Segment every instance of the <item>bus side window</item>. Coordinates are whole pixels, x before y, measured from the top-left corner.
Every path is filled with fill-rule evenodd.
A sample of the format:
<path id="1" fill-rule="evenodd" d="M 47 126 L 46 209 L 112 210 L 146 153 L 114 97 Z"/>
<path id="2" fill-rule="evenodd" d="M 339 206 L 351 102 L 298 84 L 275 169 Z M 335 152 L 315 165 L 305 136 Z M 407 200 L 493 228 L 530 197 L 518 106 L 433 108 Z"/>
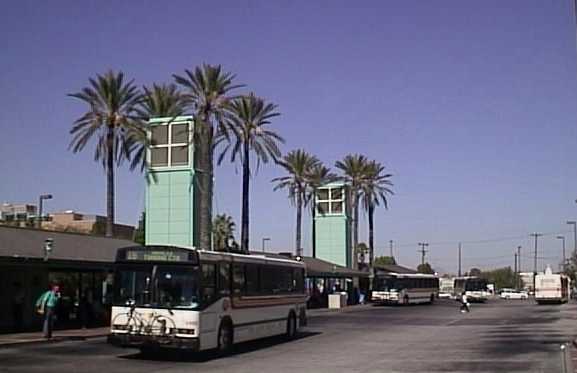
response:
<path id="1" fill-rule="evenodd" d="M 259 266 L 254 264 L 247 264 L 245 268 L 246 268 L 245 278 L 246 280 L 246 288 L 245 290 L 247 295 L 259 295 L 260 293 L 259 269 Z"/>
<path id="2" fill-rule="evenodd" d="M 202 285 L 203 303 L 206 305 L 211 303 L 214 301 L 216 294 L 216 264 L 202 264 Z"/>
<path id="3" fill-rule="evenodd" d="M 222 262 L 219 265 L 219 294 L 222 298 L 230 295 L 231 278 L 230 275 L 230 264 Z"/>
<path id="4" fill-rule="evenodd" d="M 235 263 L 233 266 L 233 296 L 240 296 L 244 293 L 245 285 L 245 267 L 243 264 L 239 264 Z"/>
<path id="5" fill-rule="evenodd" d="M 295 284 L 295 288 L 294 291 L 299 292 L 304 292 L 304 270 L 302 269 L 295 269 L 294 272 L 294 276 L 293 276 Z"/>

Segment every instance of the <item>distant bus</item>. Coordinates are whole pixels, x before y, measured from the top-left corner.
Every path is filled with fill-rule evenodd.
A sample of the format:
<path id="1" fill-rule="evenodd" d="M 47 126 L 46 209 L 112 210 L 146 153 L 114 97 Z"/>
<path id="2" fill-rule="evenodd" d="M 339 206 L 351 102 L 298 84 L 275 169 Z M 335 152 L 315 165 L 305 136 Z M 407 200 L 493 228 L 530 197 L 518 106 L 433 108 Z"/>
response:
<path id="1" fill-rule="evenodd" d="M 217 349 L 222 353 L 229 353 L 234 343 L 283 334 L 292 339 L 306 320 L 306 296 L 304 287 L 305 269 L 304 263 L 291 259 L 271 258 L 259 255 L 247 255 L 199 250 L 187 248 L 163 246 L 136 246 L 118 250 L 116 262 L 117 268 L 114 282 L 115 300 L 112 309 L 110 343 L 138 347 L 144 350 L 161 347 L 197 350 Z"/>
<path id="2" fill-rule="evenodd" d="M 570 294 L 570 278 L 564 274 L 553 274 L 551 268 L 548 267 L 544 274 L 537 274 L 535 278 L 535 299 L 538 304 L 555 303 L 563 303 L 568 302 Z"/>
<path id="3" fill-rule="evenodd" d="M 409 274 L 393 273 L 375 269 L 375 275 L 373 283 L 372 300 L 374 303 L 391 304 L 398 304 L 433 303 L 438 296 L 439 286 L 439 280 L 437 276 L 426 274 Z"/>
<path id="4" fill-rule="evenodd" d="M 478 277 L 470 276 L 465 277 L 458 277 L 454 279 L 454 285 L 453 294 L 455 299 L 459 299 L 463 292 L 467 295 L 467 299 L 472 302 L 485 302 L 489 297 L 490 293 L 487 286 L 487 280 Z"/>

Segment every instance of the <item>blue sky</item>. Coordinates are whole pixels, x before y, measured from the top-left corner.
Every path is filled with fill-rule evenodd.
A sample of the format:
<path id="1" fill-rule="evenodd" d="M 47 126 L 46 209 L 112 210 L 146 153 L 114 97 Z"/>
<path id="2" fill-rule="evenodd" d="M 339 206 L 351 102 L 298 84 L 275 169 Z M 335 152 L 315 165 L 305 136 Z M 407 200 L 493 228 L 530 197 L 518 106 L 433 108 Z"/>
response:
<path id="1" fill-rule="evenodd" d="M 0 174 L 0 201 L 34 202 L 40 193 L 50 192 L 56 197 L 47 203 L 49 211 L 71 209 L 83 212 L 105 214 L 105 180 L 102 168 L 92 160 L 92 149 L 76 156 L 67 150 L 71 123 L 86 109 L 65 94 L 80 90 L 91 76 L 111 68 L 123 70 L 140 85 L 172 80 L 170 75 L 204 62 L 220 63 L 250 89 L 278 104 L 282 114 L 273 125 L 287 140 L 285 151 L 303 147 L 330 165 L 348 153 L 360 152 L 385 164 L 394 177 L 396 195 L 390 199 L 390 209 L 376 212 L 376 254 L 388 252 L 388 240 L 394 239 L 401 264 L 418 264 L 417 242 L 430 241 L 428 257 L 437 270 L 456 270 L 456 242 L 498 238 L 495 242 L 464 244 L 464 268 L 512 265 L 514 248 L 522 244 L 524 269 L 528 269 L 532 231 L 551 233 L 540 240 L 540 265 L 558 262 L 561 244 L 554 234 L 569 230 L 564 221 L 577 217 L 577 141 L 575 21 L 570 1 L 401 1 L 217 1 L 211 2 L 157 1 L 5 1 L 0 16 Z M 281 251 L 293 249 L 295 212 L 282 192 L 273 192 L 270 180 L 282 173 L 277 167 L 265 166 L 252 181 L 252 243 L 258 248 L 262 237 L 272 237 L 270 245 Z M 143 176 L 121 169 L 117 179 L 117 220 L 134 224 L 143 207 Z M 231 164 L 217 168 L 216 211 L 240 217 L 240 172 Z M 310 247 L 307 215 L 304 228 L 306 251 Z M 366 237 L 365 223 L 361 224 L 361 240 Z M 568 233 L 567 247 L 573 247 L 572 236 Z"/>

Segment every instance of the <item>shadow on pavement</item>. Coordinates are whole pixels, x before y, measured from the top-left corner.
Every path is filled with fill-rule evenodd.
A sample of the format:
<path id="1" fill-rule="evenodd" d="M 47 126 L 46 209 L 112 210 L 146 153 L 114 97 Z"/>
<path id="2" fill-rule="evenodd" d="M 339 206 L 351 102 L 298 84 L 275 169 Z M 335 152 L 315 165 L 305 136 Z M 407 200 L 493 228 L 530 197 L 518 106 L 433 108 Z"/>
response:
<path id="1" fill-rule="evenodd" d="M 122 359 L 160 361 L 189 362 L 194 362 L 201 363 L 222 357 L 215 351 L 209 351 L 195 352 L 165 349 L 165 350 L 160 349 L 153 352 L 146 352 L 146 354 L 141 352 L 118 357 Z M 253 341 L 236 344 L 232 353 L 227 357 L 248 353 L 262 349 L 293 342 L 302 339 L 321 334 L 320 332 L 315 332 L 301 331 L 295 338 L 288 340 L 282 336 L 269 337 Z"/>

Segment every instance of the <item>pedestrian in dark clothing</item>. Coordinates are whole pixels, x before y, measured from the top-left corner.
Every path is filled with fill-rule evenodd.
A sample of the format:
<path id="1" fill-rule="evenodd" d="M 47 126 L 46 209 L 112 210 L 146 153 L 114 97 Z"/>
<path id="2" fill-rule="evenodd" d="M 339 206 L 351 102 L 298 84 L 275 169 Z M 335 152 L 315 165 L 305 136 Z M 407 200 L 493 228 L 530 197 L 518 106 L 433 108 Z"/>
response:
<path id="1" fill-rule="evenodd" d="M 58 286 L 53 286 L 52 289 L 47 291 L 41 295 L 38 299 L 36 303 L 36 309 L 38 314 L 43 315 L 44 319 L 43 328 L 43 333 L 45 338 L 50 339 L 52 336 L 56 307 L 60 298 L 60 290 Z"/>

